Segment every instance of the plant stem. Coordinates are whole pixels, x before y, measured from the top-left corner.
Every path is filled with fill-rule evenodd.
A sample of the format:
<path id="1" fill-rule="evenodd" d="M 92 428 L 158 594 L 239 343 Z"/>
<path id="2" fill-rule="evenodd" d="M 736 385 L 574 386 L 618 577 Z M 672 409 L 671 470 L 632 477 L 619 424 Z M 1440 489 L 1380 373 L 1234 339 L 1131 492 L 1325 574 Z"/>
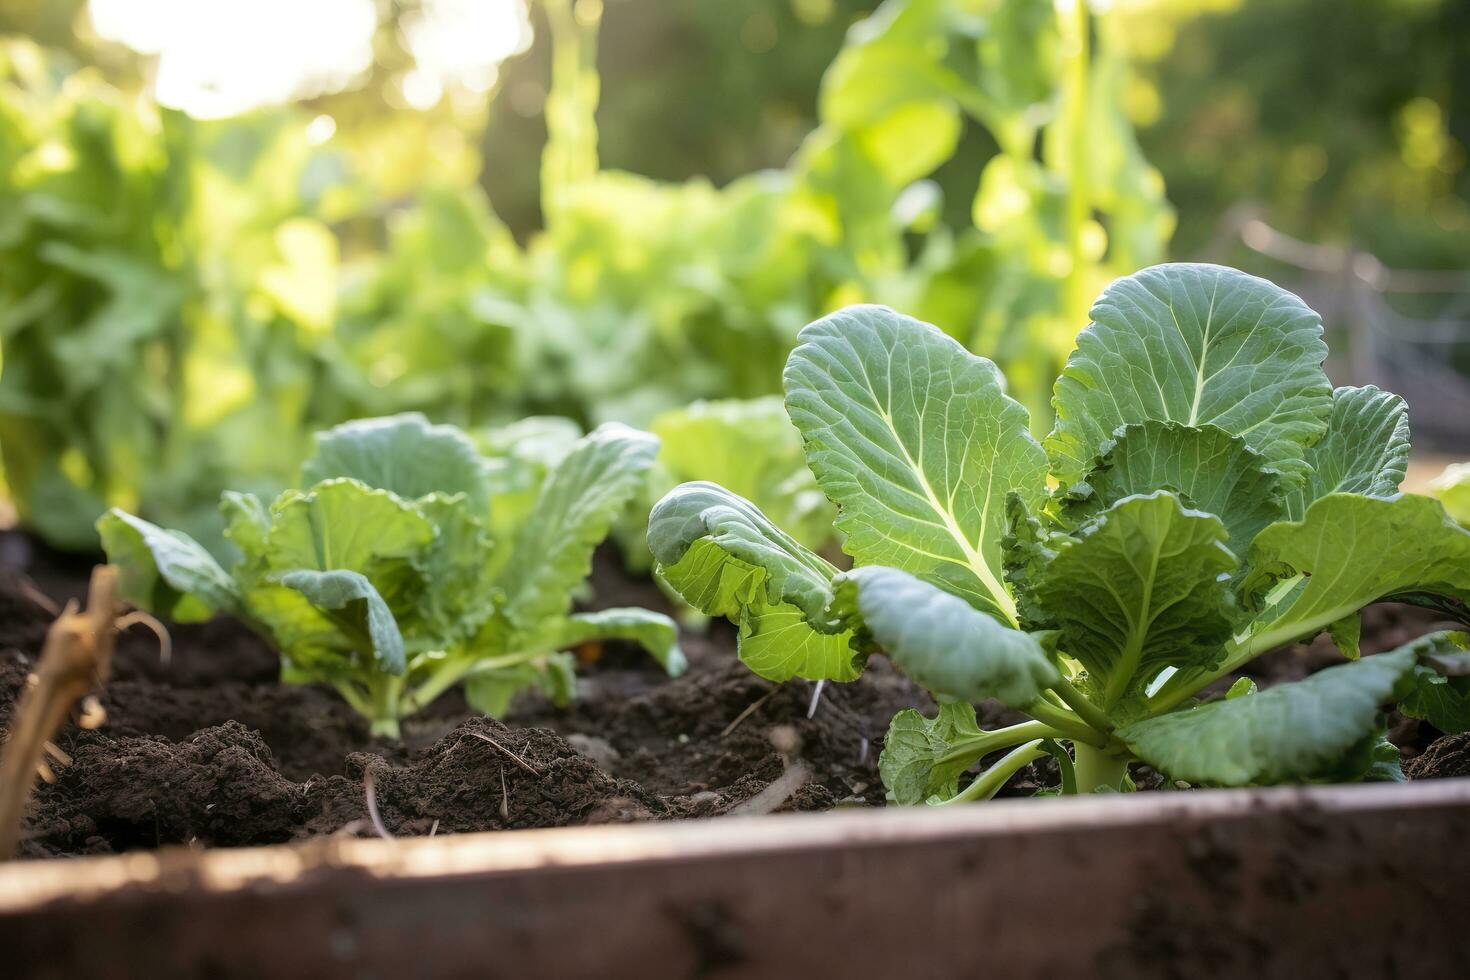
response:
<path id="1" fill-rule="evenodd" d="M 1043 698 L 1039 698 L 1024 709 L 1032 717 L 1054 729 L 1065 737 L 1077 741 L 1086 742 L 1099 748 L 1108 745 L 1108 735 L 1093 728 L 1071 712 L 1056 707 Z"/>
<path id="2" fill-rule="evenodd" d="M 515 666 L 543 655 L 543 651 L 510 654 L 492 658 L 449 657 L 421 683 L 410 691 L 401 701 L 400 716 L 408 716 L 426 707 L 446 691 L 473 673 Z"/>
<path id="3" fill-rule="evenodd" d="M 1118 790 L 1127 771 L 1128 756 L 1101 751 L 1084 743 L 1074 742 L 1076 784 L 1078 794 L 1088 794 L 1100 787 Z"/>
<path id="4" fill-rule="evenodd" d="M 973 736 L 953 743 L 945 754 L 938 760 L 937 764 L 956 762 L 968 758 L 978 758 L 996 750 L 1029 740 L 1052 737 L 1066 737 L 1061 733 L 1040 721 L 1030 721 L 998 729 L 984 732 L 978 736 Z"/>
<path id="5" fill-rule="evenodd" d="M 1113 726 L 1103 711 L 1065 678 L 1051 687 L 1061 698 L 1086 724 L 1104 733 L 1109 732 Z"/>
<path id="6" fill-rule="evenodd" d="M 400 735 L 400 701 L 405 681 L 401 675 L 379 675 L 369 683 L 370 700 L 365 706 L 368 710 L 364 712 L 370 720 L 370 733 L 375 736 L 398 739 Z"/>
<path id="7" fill-rule="evenodd" d="M 370 719 L 375 713 L 369 698 L 350 681 L 340 680 L 334 680 L 332 685 L 340 695 L 356 712 Z"/>
<path id="8" fill-rule="evenodd" d="M 1014 774 L 1031 761 L 1045 753 L 1041 738 L 1018 746 L 976 779 L 960 793 L 939 805 L 991 799 Z"/>

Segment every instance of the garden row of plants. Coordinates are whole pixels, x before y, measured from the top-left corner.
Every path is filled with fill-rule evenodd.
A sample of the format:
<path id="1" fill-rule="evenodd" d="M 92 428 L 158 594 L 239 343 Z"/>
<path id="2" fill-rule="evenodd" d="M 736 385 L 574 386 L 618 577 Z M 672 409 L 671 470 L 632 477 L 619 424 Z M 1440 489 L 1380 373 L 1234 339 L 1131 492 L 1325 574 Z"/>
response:
<path id="1" fill-rule="evenodd" d="M 1172 221 L 1159 176 L 1141 157 L 1119 102 L 1129 74 L 1122 41 L 1128 15 L 1042 1 L 894 0 L 854 27 L 821 86 L 818 125 L 783 169 L 750 174 L 718 189 L 700 178 L 675 185 L 598 167 L 595 54 L 601 5 L 542 0 L 554 47 L 541 174 L 543 229 L 524 245 L 512 237 L 473 178 L 477 153 L 462 134 L 436 129 L 365 147 L 345 136 L 323 142 L 306 115 L 282 111 L 205 123 L 165 109 L 21 40 L 0 47 L 0 260 L 7 272 L 0 284 L 0 444 L 9 494 L 27 525 L 61 548 L 95 548 L 94 517 L 114 505 L 190 530 L 215 553 L 228 554 L 212 502 L 226 487 L 279 492 L 310 450 L 310 433 L 355 418 L 415 410 L 475 433 L 531 415 L 565 415 L 586 429 L 611 419 L 641 426 L 694 400 L 769 396 L 801 326 L 851 302 L 877 301 L 912 311 L 1005 366 L 1015 394 L 1045 427 L 1048 385 L 1091 298 L 1110 279 L 1161 259 Z M 952 159 L 965 133 L 979 132 L 997 149 L 975 180 L 971 225 L 947 227 L 932 174 Z M 387 161 L 418 160 L 394 177 Z"/>
<path id="2" fill-rule="evenodd" d="M 1381 711 L 1387 703 L 1448 733 L 1470 729 L 1470 633 L 1439 631 L 1389 653 L 1360 658 L 1360 609 L 1379 600 L 1415 603 L 1470 626 L 1470 536 L 1433 497 L 1398 492 L 1411 449 L 1404 401 L 1375 387 L 1331 387 L 1320 318 L 1288 291 L 1219 265 L 1157 265 L 1112 283 L 1099 298 L 1052 392 L 1057 422 L 1041 442 L 995 366 L 931 325 L 881 306 L 853 305 L 804 327 L 784 370 L 785 405 L 816 487 L 837 508 L 833 531 L 852 567 L 840 569 L 734 490 L 706 480 L 674 487 L 651 509 L 647 537 L 659 579 L 693 608 L 736 623 L 741 661 L 767 679 L 855 680 L 869 657 L 884 653 L 942 704 L 933 719 L 907 709 L 892 720 L 879 765 L 890 798 L 903 804 L 990 798 L 1022 767 L 1048 752 L 1059 762 L 1059 793 L 1130 790 L 1129 763 L 1142 760 L 1177 786 L 1404 778 Z M 347 424 L 321 436 L 297 483 L 273 502 L 229 491 L 220 503 L 239 558 L 228 572 L 191 538 L 114 510 L 98 524 L 125 597 L 180 622 L 230 612 L 271 638 L 287 678 L 330 683 L 382 733 L 461 682 L 472 706 L 496 715 L 519 689 L 538 685 L 560 701 L 574 695 L 568 647 L 589 638 L 634 639 L 673 673 L 683 668 L 672 620 L 640 609 L 571 614 L 571 595 L 590 569 L 592 551 L 647 482 L 658 439 L 613 422 L 599 427 L 524 486 L 459 431 L 412 415 Z M 1216 684 L 1266 652 L 1327 631 L 1346 661 L 1302 680 L 1259 691 L 1245 678 L 1218 692 Z M 1017 725 L 982 731 L 973 704 L 992 698 L 1030 717 Z M 962 786 L 964 773 L 1000 749 L 1006 754 Z"/>
<path id="3" fill-rule="evenodd" d="M 872 655 L 887 655 L 943 705 L 935 718 L 906 710 L 893 719 L 879 767 L 890 798 L 905 803 L 985 799 L 1041 755 L 1056 758 L 1060 793 L 1130 789 L 1128 764 L 1143 761 L 1178 786 L 1401 777 L 1381 709 L 1390 704 L 1449 733 L 1470 728 L 1470 643 L 1462 631 L 1439 632 L 1389 654 L 1359 659 L 1359 610 L 1381 600 L 1415 603 L 1470 626 L 1470 534 L 1454 520 L 1470 481 L 1445 483 L 1443 501 L 1399 492 L 1410 450 L 1403 400 L 1375 388 L 1331 388 L 1320 318 L 1284 289 L 1221 266 L 1159 265 L 1172 217 L 1119 109 L 1122 15 L 1046 0 L 892 0 L 855 28 L 822 84 L 821 123 L 787 166 L 716 189 L 699 180 L 675 186 L 598 168 L 594 12 L 544 0 L 556 44 L 541 177 L 545 229 L 526 245 L 513 239 L 477 188 L 446 181 L 404 206 L 377 193 L 343 155 L 286 116 L 203 124 L 153 107 L 22 43 L 0 55 L 0 264 L 0 446 L 9 493 L 26 525 L 63 548 L 104 547 L 130 603 L 178 623 L 231 614 L 270 640 L 287 681 L 328 684 L 385 738 L 452 688 L 491 716 L 532 687 L 562 704 L 577 695 L 572 646 L 603 638 L 636 642 L 673 675 L 685 668 L 674 620 L 644 608 L 575 612 L 597 546 L 610 536 L 694 615 L 734 622 L 742 662 L 767 680 L 855 681 Z M 999 149 L 978 177 L 970 227 L 942 224 L 931 174 L 950 159 L 966 126 L 982 126 Z M 1268 650 L 1328 631 L 1348 662 L 1265 692 L 1227 678 Z M 1030 720 L 982 731 L 972 705 L 998 699 Z"/>

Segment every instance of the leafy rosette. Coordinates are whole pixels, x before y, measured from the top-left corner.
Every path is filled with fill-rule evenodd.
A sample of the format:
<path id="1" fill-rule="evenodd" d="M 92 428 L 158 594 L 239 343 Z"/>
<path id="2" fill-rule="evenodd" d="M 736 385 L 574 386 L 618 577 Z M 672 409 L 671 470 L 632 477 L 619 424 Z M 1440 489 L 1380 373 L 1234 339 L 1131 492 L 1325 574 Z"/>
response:
<path id="1" fill-rule="evenodd" d="M 114 509 L 97 524 L 110 559 L 120 568 L 122 594 L 140 607 L 183 623 L 226 612 L 249 623 L 279 649 L 287 679 L 331 684 L 383 734 L 396 734 L 402 719 L 461 681 L 472 705 L 499 714 L 519 690 L 537 686 L 561 701 L 571 696 L 575 681 L 570 647 L 600 639 L 638 642 L 674 674 L 685 666 L 672 620 L 640 608 L 572 613 L 572 596 L 590 572 L 592 553 L 624 506 L 639 493 L 659 447 L 653 436 L 615 424 L 604 425 L 557 454 L 532 485 L 506 478 L 506 463 L 488 460 L 460 430 L 410 414 L 345 424 L 318 436 L 315 454 L 303 465 L 300 490 L 288 490 L 268 506 L 255 496 L 226 492 L 220 505 L 238 558 L 228 572 L 193 539 Z M 513 533 L 494 517 L 503 490 L 522 518 Z"/>
<path id="2" fill-rule="evenodd" d="M 1321 367 L 1326 355 L 1320 318 L 1296 297 L 1264 280 L 1216 265 L 1157 266 L 1114 282 L 1100 297 L 1054 389 L 1055 429 L 1039 444 L 995 366 L 929 325 L 878 306 L 851 307 L 806 327 L 785 369 L 786 404 L 818 486 L 838 509 L 835 523 L 854 568 L 845 572 L 806 549 L 748 501 L 714 484 L 685 484 L 655 506 L 648 536 L 661 575 L 693 605 L 737 622 L 742 660 L 768 678 L 851 679 L 876 651 L 890 657 L 945 705 L 936 720 L 908 710 L 895 717 L 880 765 L 893 800 L 938 802 L 987 797 L 1024 764 L 1048 752 L 1059 760 L 1066 790 L 1127 789 L 1129 762 L 1145 761 L 1175 780 L 1218 785 L 1383 777 L 1397 771 L 1382 736 L 1381 707 L 1398 699 L 1449 727 L 1463 727 L 1459 659 L 1445 669 L 1446 638 L 1359 660 L 1358 612 L 1380 599 L 1417 602 L 1469 623 L 1470 537 L 1433 498 L 1399 494 L 1410 447 L 1404 401 L 1373 387 L 1333 389 Z M 1327 631 L 1350 661 L 1295 684 L 1211 700 L 1212 685 L 1269 650 Z M 997 698 L 1033 719 L 1000 731 L 980 731 L 970 703 Z M 961 776 L 984 757 L 1005 751 L 990 769 L 963 786 Z"/>

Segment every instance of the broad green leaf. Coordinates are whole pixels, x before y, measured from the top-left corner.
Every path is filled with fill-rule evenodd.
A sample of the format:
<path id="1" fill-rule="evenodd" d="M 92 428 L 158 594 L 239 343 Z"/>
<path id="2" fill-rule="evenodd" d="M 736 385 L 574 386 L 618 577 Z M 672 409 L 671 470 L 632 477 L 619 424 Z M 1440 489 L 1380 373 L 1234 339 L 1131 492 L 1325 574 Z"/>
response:
<path id="1" fill-rule="evenodd" d="M 492 558 L 492 568 L 498 573 L 512 553 L 509 544 L 530 516 L 549 473 L 575 448 L 584 433 L 576 423 L 566 418 L 533 416 L 479 434 L 478 441 L 485 454 L 491 498 L 489 527 L 494 541 L 506 545 L 497 548 Z"/>
<path id="2" fill-rule="evenodd" d="M 261 500 L 253 494 L 225 491 L 220 498 L 219 509 L 225 521 L 224 535 L 227 539 L 236 546 L 247 561 L 255 562 L 263 559 L 270 526 L 270 514 Z"/>
<path id="3" fill-rule="evenodd" d="M 207 621 L 217 611 L 239 612 L 241 599 L 233 580 L 204 548 L 182 532 L 165 530 L 114 507 L 96 522 L 109 562 L 119 567 L 119 592 L 122 597 L 140 608 L 179 622 Z"/>
<path id="4" fill-rule="evenodd" d="M 683 484 L 667 494 L 650 512 L 648 543 L 655 560 L 661 565 L 667 578 L 690 604 L 710 615 L 738 616 L 740 610 L 727 602 L 733 591 L 721 585 L 720 561 L 726 559 L 741 563 L 734 577 L 747 578 L 749 569 L 757 570 L 768 605 L 792 604 L 815 624 L 827 624 L 827 607 L 832 600 L 831 580 L 838 570 L 777 527 L 754 504 L 714 483 L 696 482 Z M 685 566 L 677 576 L 669 571 L 682 564 L 689 549 L 700 540 L 708 540 L 719 553 L 705 552 L 701 563 Z"/>
<path id="5" fill-rule="evenodd" d="M 1299 521 L 1310 503 L 1330 493 L 1340 492 L 1382 497 L 1395 495 L 1405 475 L 1410 448 L 1407 408 L 1402 398 L 1372 386 L 1362 387 L 1339 387 L 1333 393 L 1332 409 L 1325 436 L 1307 450 L 1306 458 L 1312 472 L 1304 485 L 1293 489 L 1288 498 L 1288 513 L 1291 519 Z"/>
<path id="6" fill-rule="evenodd" d="M 1007 531 L 1006 496 L 1015 491 L 1031 506 L 1039 506 L 1044 493 L 1045 456 L 1029 432 L 1027 411 L 1004 394 L 1002 378 L 992 362 L 974 355 L 934 327 L 878 306 L 857 306 L 835 313 L 802 329 L 784 374 L 788 412 L 804 438 L 807 457 L 820 487 L 839 507 L 838 527 L 848 535 L 844 548 L 858 563 L 897 567 L 959 596 L 1008 623 L 1016 623 L 1016 606 L 1003 581 L 1001 542 Z"/>
<path id="7" fill-rule="evenodd" d="M 1227 786 L 1275 783 L 1316 777 L 1332 767 L 1374 731 L 1380 709 L 1415 663 L 1416 653 L 1407 648 L 1325 669 L 1301 681 L 1280 685 L 1253 695 L 1224 700 L 1138 722 L 1119 729 L 1118 734 L 1140 758 L 1173 779 Z"/>
<path id="8" fill-rule="evenodd" d="M 1420 662 L 1414 669 L 1411 688 L 1399 701 L 1398 708 L 1402 714 L 1426 721 L 1441 731 L 1448 734 L 1470 731 L 1470 634 L 1457 631 L 1443 631 L 1428 635 L 1410 644 Z"/>
<path id="9" fill-rule="evenodd" d="M 306 492 L 288 491 L 272 507 L 272 521 L 267 540 L 267 560 L 275 571 L 314 570 L 347 570 L 367 572 L 378 562 L 416 557 L 434 540 L 434 525 L 418 510 L 388 490 L 374 489 L 354 479 L 328 479 Z"/>
<path id="10" fill-rule="evenodd" d="M 301 483 L 307 487 L 331 478 L 353 478 L 373 488 L 387 490 L 410 502 L 435 492 L 447 495 L 463 492 L 479 518 L 488 517 L 490 498 L 488 466 L 471 439 L 453 425 L 432 425 L 419 412 L 399 415 L 348 422 L 316 436 L 316 451 L 302 467 Z"/>
<path id="11" fill-rule="evenodd" d="M 282 574 L 277 577 L 280 584 L 301 594 L 306 600 L 340 628 L 358 653 L 368 655 L 384 670 L 394 674 L 403 673 L 406 664 L 403 638 L 391 610 L 370 581 L 358 572 L 341 570 L 329 571 L 300 570 Z"/>
<path id="12" fill-rule="evenodd" d="M 435 493 L 419 499 L 418 509 L 435 527 L 434 541 L 416 562 L 427 586 L 422 606 L 414 612 L 431 624 L 432 630 L 441 640 L 472 635 L 493 612 L 495 600 L 493 558 L 494 547 L 489 533 L 467 499 L 458 494 L 451 496 Z"/>
<path id="13" fill-rule="evenodd" d="M 574 614 L 567 619 L 556 634 L 555 644 L 559 649 L 590 641 L 623 640 L 637 643 L 664 667 L 669 676 L 680 676 L 688 667 L 687 661 L 677 642 L 677 625 L 667 616 L 640 608 L 612 608 L 594 612 Z"/>
<path id="14" fill-rule="evenodd" d="M 1254 680 L 1248 677 L 1241 677 L 1234 681 L 1224 696 L 1228 700 L 1251 695 L 1258 693 L 1258 687 Z"/>
<path id="15" fill-rule="evenodd" d="M 898 712 L 891 721 L 879 760 L 879 770 L 889 799 L 901 805 L 921 804 L 933 796 L 950 797 L 958 793 L 958 777 L 991 749 L 979 727 L 973 705 L 962 700 L 941 705 L 937 717 L 931 719 L 910 708 Z"/>
<path id="16" fill-rule="evenodd" d="M 738 621 L 738 656 L 752 671 L 769 680 L 778 682 L 797 677 L 810 680 L 852 681 L 862 673 L 866 655 L 855 651 L 851 632 L 825 633 L 815 630 L 799 609 L 788 605 L 766 605 L 756 594 L 746 606 L 748 613 Z"/>
<path id="17" fill-rule="evenodd" d="M 575 660 L 570 654 L 550 653 L 541 658 L 472 675 L 464 682 L 464 690 L 467 701 L 471 707 L 493 717 L 500 717 L 507 711 L 516 695 L 525 690 L 538 690 L 557 706 L 565 706 L 575 697 L 576 687 Z"/>
<path id="18" fill-rule="evenodd" d="M 1267 467 L 1263 458 L 1247 447 L 1244 440 L 1212 425 L 1197 427 L 1153 420 L 1127 426 L 1091 465 L 1083 486 L 1074 487 L 1071 496 L 1063 498 L 1063 517 L 1071 523 L 1080 523 L 1131 495 L 1167 490 L 1178 494 L 1188 507 L 1218 516 L 1225 526 L 1229 548 L 1243 555 L 1258 531 L 1285 515 L 1281 476 Z"/>
<path id="19" fill-rule="evenodd" d="M 1326 782 L 1406 782 L 1399 748 L 1389 740 L 1386 722 L 1381 721 L 1373 732 L 1352 749 L 1340 764 L 1326 774 Z"/>
<path id="20" fill-rule="evenodd" d="M 1428 493 L 1440 501 L 1451 516 L 1462 525 L 1470 526 L 1470 463 L 1458 463 L 1447 466 L 1444 471 L 1431 482 L 1428 488 Z"/>
<path id="21" fill-rule="evenodd" d="M 544 669 L 533 663 L 528 662 L 469 677 L 462 685 L 466 701 L 471 708 L 492 717 L 498 718 L 504 715 L 519 692 L 542 687 L 545 674 Z"/>
<path id="22" fill-rule="evenodd" d="M 590 572 L 593 550 L 605 539 L 614 520 L 643 487 L 659 447 L 654 436 L 616 423 L 606 423 L 587 435 L 551 473 L 542 488 L 534 508 L 516 538 L 513 552 L 499 579 L 506 598 L 503 610 L 508 621 L 520 632 L 534 632 L 548 618 L 565 616 L 571 602 L 571 589 L 582 583 Z"/>
<path id="23" fill-rule="evenodd" d="M 852 638 L 828 608 L 832 601 L 831 580 L 838 570 L 774 526 L 754 505 L 712 484 L 690 483 L 672 490 L 650 514 L 649 543 L 660 576 L 688 603 L 706 614 L 726 616 L 739 628 L 739 656 L 755 673 L 778 682 L 792 678 L 852 680 L 861 672 L 849 643 Z"/>
<path id="24" fill-rule="evenodd" d="M 670 477 L 669 482 L 708 481 L 751 501 L 800 542 L 814 549 L 833 538 L 832 521 L 836 514 L 815 483 L 805 461 L 800 435 L 789 419 L 782 398 L 771 396 L 757 399 L 698 402 L 657 416 L 650 427 L 661 441 L 659 470 Z"/>
<path id="25" fill-rule="evenodd" d="M 1150 420 L 1170 421 L 1193 427 L 1210 424 L 1242 438 L 1274 468 L 1296 481 L 1307 476 L 1306 448 L 1325 431 L 1332 390 L 1321 365 L 1327 353 L 1320 318 L 1295 296 L 1265 280 L 1220 266 L 1181 263 L 1156 266 L 1113 282 L 1090 310 L 1092 322 L 1081 334 L 1053 393 L 1057 423 L 1046 441 L 1054 475 L 1064 486 L 1079 480 L 1118 427 Z"/>
<path id="26" fill-rule="evenodd" d="M 844 574 L 842 581 L 856 586 L 858 607 L 865 629 L 897 665 L 931 692 L 967 701 L 994 698 L 1019 709 L 1035 700 L 1045 688 L 1059 681 L 1059 672 L 1038 640 L 1029 634 L 1002 625 L 959 598 L 898 569 L 870 565 Z"/>
<path id="27" fill-rule="evenodd" d="M 1059 648 L 1088 669 L 1090 685 L 1109 708 L 1127 695 L 1141 693 L 1145 685 L 1165 667 L 1208 666 L 1218 661 L 1231 634 L 1232 600 L 1226 579 L 1238 563 L 1224 543 L 1224 527 L 1216 516 L 1185 508 L 1174 494 L 1160 490 L 1150 495 L 1124 498 L 1077 533 L 1056 543 L 1056 557 L 1042 569 L 1034 584 L 1034 597 L 1048 616 L 1047 625 L 1060 630 Z"/>
<path id="28" fill-rule="evenodd" d="M 1279 575 L 1297 573 L 1306 576 L 1290 601 L 1274 604 L 1259 614 L 1243 644 L 1257 653 L 1313 635 L 1372 602 L 1398 594 L 1423 594 L 1462 603 L 1470 599 L 1470 532 L 1453 523 L 1437 500 L 1407 493 L 1386 499 L 1334 492 L 1311 504 L 1301 522 L 1280 522 L 1260 532 L 1252 546 L 1250 566 Z"/>
<path id="29" fill-rule="evenodd" d="M 1006 580 L 1016 599 L 1020 624 L 1027 629 L 1039 626 L 1047 618 L 1044 610 L 1039 607 L 1032 592 L 1036 578 L 1055 556 L 1054 542 L 1066 536 L 1063 532 L 1053 529 L 1049 521 L 1033 514 L 1019 495 L 1009 494 L 1007 500 L 1007 509 L 1010 531 L 1001 541 Z"/>
<path id="30" fill-rule="evenodd" d="M 1328 625 L 1327 631 L 1336 648 L 1349 660 L 1358 660 L 1361 655 L 1361 619 L 1359 614 L 1354 612 Z"/>

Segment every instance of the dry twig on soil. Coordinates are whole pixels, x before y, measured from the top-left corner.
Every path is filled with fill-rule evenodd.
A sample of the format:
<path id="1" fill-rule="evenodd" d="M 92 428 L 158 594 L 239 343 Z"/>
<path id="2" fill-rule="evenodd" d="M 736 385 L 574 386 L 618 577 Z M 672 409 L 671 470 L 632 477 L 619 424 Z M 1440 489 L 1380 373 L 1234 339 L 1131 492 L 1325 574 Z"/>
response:
<path id="1" fill-rule="evenodd" d="M 23 692 L 12 716 L 11 732 L 0 761 L 0 860 L 12 857 L 18 844 L 20 824 L 47 745 L 77 703 L 106 681 L 109 674 L 116 630 L 115 567 L 104 565 L 93 569 L 86 609 L 79 611 L 75 602 L 69 602 L 49 630 L 35 671 L 37 682 Z"/>

